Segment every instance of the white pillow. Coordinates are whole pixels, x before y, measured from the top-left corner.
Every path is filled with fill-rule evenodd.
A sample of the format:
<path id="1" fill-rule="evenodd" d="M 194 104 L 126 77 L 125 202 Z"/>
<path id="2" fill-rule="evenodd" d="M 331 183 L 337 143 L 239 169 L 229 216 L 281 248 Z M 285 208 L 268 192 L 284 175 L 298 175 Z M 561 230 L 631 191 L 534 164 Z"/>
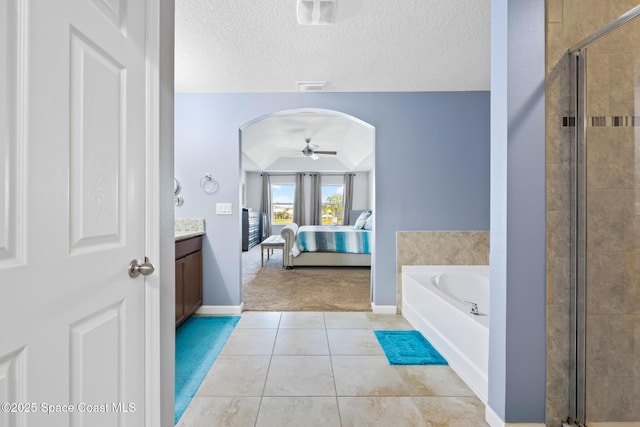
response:
<path id="1" fill-rule="evenodd" d="M 364 226 L 367 219 L 371 214 L 371 211 L 363 211 L 359 216 L 356 221 L 353 227 L 355 229 L 362 229 Z"/>
<path id="2" fill-rule="evenodd" d="M 368 216 L 363 227 L 363 229 L 368 230 L 372 230 L 373 222 L 373 214 L 369 215 L 371 216 Z"/>

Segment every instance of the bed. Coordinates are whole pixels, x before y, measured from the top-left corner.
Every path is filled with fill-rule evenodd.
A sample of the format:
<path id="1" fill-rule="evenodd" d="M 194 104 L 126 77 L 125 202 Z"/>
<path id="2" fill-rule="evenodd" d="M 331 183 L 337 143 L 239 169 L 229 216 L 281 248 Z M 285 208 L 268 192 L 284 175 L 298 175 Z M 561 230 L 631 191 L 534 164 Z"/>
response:
<path id="1" fill-rule="evenodd" d="M 371 230 L 360 227 L 355 227 L 355 220 L 353 225 L 341 226 L 299 226 L 294 223 L 289 224 L 280 231 L 285 242 L 284 251 L 284 266 L 289 269 L 298 266 L 371 266 L 371 249 L 373 245 Z M 358 214 L 354 212 L 349 218 L 359 218 Z"/>

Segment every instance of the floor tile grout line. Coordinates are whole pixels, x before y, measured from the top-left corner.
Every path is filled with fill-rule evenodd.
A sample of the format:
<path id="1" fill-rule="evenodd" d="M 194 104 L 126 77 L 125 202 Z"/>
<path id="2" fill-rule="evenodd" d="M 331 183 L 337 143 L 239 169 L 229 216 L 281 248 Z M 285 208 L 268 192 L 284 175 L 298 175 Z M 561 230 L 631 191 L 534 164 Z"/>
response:
<path id="1" fill-rule="evenodd" d="M 326 326 L 326 313 L 323 313 L 323 317 L 325 324 L 325 335 L 327 340 L 327 344 L 329 353 L 329 360 L 331 368 L 331 372 L 333 383 L 335 395 L 335 400 L 336 406 L 338 413 L 338 419 L 341 427 L 343 425 L 342 418 L 342 414 L 340 410 L 340 406 L 338 396 L 335 372 L 333 362 L 333 353 L 331 349 L 331 343 L 329 339 L 328 330 Z"/>
<path id="2" fill-rule="evenodd" d="M 280 325 L 282 321 L 282 312 L 280 312 L 276 328 L 276 333 L 269 358 L 269 362 L 267 368 L 261 393 L 254 423 L 254 427 L 257 427 L 257 422 L 259 418 L 262 405 L 266 388 L 267 381 L 271 367 L 273 359 L 274 352 L 279 330 L 280 330 Z"/>
<path id="3" fill-rule="evenodd" d="M 340 409 L 340 399 L 343 398 L 403 398 L 410 397 L 413 405 L 418 408 L 418 399 L 429 398 L 442 399 L 453 398 L 473 400 L 477 396 L 457 393 L 446 394 L 422 394 L 416 389 L 410 386 L 409 378 L 406 378 L 399 372 L 402 366 L 394 366 L 394 369 L 399 376 L 401 380 L 407 387 L 409 394 L 404 395 L 391 394 L 382 396 L 376 395 L 339 395 L 337 389 L 337 382 L 334 364 L 334 358 L 345 356 L 359 357 L 374 356 L 379 356 L 374 354 L 337 354 L 332 350 L 329 339 L 329 329 L 333 330 L 358 329 L 361 328 L 329 328 L 327 325 L 327 313 L 323 312 L 322 318 L 324 323 L 324 334 L 327 341 L 327 345 L 330 365 L 334 388 L 334 395 L 324 396 L 316 396 L 318 395 L 306 396 L 299 395 L 291 396 L 265 396 L 267 379 L 272 366 L 277 340 L 280 333 L 280 329 L 301 329 L 299 328 L 281 328 L 282 324 L 282 312 L 280 314 L 271 350 L 271 355 L 264 352 L 263 356 L 269 356 L 269 361 L 261 392 L 258 397 L 259 399 L 257 411 L 255 416 L 254 427 L 258 425 L 257 421 L 261 411 L 263 411 L 263 399 L 266 397 L 274 397 L 286 399 L 293 399 L 301 397 L 316 398 L 322 397 L 327 398 L 333 397 L 337 408 L 340 426 L 343 422 L 342 417 L 343 415 Z M 378 329 L 395 329 L 402 328 L 401 324 L 396 325 L 395 322 Z M 418 412 L 423 421 L 428 420 L 427 415 L 418 409 Z M 334 323 L 339 326 L 350 325 L 348 318 L 345 323 L 338 322 Z M 317 356 L 315 355 L 297 354 L 292 356 Z M 232 397 L 251 397 L 249 396 L 229 396 Z M 304 329 L 321 329 L 319 328 L 301 328 Z M 252 356 L 255 354 L 247 354 L 247 356 Z M 234 354 L 225 356 L 236 356 Z M 482 413 L 479 419 L 482 420 Z M 252 328 L 255 329 L 264 329 L 262 328 Z"/>

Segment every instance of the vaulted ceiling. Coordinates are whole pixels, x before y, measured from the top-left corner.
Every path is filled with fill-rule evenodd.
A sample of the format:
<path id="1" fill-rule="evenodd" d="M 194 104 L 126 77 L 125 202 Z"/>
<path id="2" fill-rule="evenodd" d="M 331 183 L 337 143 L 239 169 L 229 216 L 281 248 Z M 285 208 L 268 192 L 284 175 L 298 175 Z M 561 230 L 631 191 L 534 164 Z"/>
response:
<path id="1" fill-rule="evenodd" d="M 391 91 L 489 91 L 490 39 L 490 0 L 337 0 L 336 20 L 332 25 L 298 25 L 296 14 L 296 0 L 177 0 L 176 8 L 175 88 L 177 92 L 295 92 L 299 81 L 326 81 L 325 92 Z M 354 168 L 364 152 L 362 147 L 348 147 L 350 139 L 340 139 L 338 133 L 341 129 L 356 132 L 344 119 L 308 114 L 297 117 L 276 117 L 242 136 L 244 150 L 261 141 L 269 140 L 271 150 L 255 148 L 245 152 L 245 157 L 252 160 L 255 168 L 263 170 L 265 165 L 275 168 L 295 159 L 289 150 L 303 150 L 305 137 L 310 137 L 320 150 L 338 150 L 337 158 L 316 160 L 314 166 L 319 169 L 322 163 L 339 161 L 346 168 Z M 283 153 L 282 160 L 274 160 L 274 152 Z M 329 169 L 340 165 L 328 164 Z"/>
<path id="2" fill-rule="evenodd" d="M 273 115 L 242 129 L 243 165 L 244 170 L 267 171 L 330 171 L 334 172 L 351 171 L 370 171 L 373 165 L 374 128 L 349 117 L 324 110 L 298 110 Z M 302 152 L 306 145 L 306 138 L 310 139 L 310 146 L 313 150 L 326 151 L 336 151 L 337 155 L 319 154 L 313 157 L 307 156 Z"/>

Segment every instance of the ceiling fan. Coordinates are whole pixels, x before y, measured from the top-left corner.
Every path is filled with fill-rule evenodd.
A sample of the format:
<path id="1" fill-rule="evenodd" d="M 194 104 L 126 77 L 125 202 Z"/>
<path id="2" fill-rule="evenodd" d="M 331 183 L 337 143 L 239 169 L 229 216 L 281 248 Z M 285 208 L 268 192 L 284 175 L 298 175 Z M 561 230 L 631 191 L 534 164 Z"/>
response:
<path id="1" fill-rule="evenodd" d="M 306 146 L 301 152 L 305 157 L 309 157 L 315 160 L 319 159 L 320 158 L 316 155 L 319 154 L 332 155 L 336 155 L 338 151 L 322 151 L 316 150 L 310 146 L 310 143 L 311 139 L 309 138 L 305 138 Z M 314 147 L 317 148 L 318 146 L 314 144 Z"/>

